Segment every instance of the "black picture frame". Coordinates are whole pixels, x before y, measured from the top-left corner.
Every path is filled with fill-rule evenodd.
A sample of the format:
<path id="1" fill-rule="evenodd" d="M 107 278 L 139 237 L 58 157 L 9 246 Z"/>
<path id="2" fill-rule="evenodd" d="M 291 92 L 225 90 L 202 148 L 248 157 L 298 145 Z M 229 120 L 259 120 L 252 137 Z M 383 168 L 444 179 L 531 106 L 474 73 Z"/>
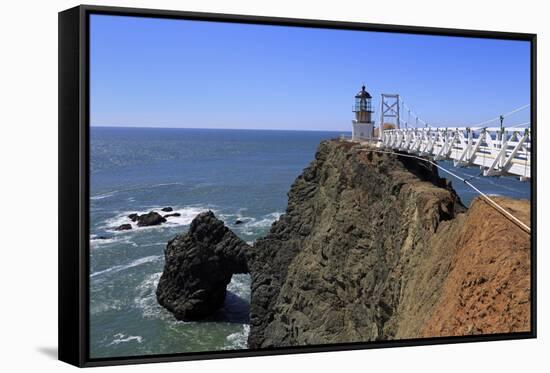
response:
<path id="1" fill-rule="evenodd" d="M 537 123 L 536 52 L 537 38 L 536 34 L 376 24 L 319 20 L 283 18 L 161 10 L 81 5 L 59 13 L 59 165 L 59 245 L 58 249 L 59 275 L 59 360 L 81 367 L 207 359 L 320 352 L 377 348 L 536 338 L 536 311 L 537 307 L 536 260 L 537 151 L 536 146 Z M 93 14 L 99 14 L 237 23 L 291 26 L 400 33 L 499 39 L 528 41 L 531 46 L 531 117 L 532 139 L 531 212 L 531 332 L 521 333 L 462 336 L 386 341 L 262 349 L 257 350 L 211 351 L 206 352 L 107 358 L 90 358 L 89 353 L 89 180 L 89 17 Z"/>

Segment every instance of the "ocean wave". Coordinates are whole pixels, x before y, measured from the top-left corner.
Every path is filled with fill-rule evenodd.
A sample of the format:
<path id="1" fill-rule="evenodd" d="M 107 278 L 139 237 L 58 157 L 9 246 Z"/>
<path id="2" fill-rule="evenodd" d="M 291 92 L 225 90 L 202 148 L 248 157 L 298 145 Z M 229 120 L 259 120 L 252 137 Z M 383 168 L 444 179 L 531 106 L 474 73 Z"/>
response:
<path id="1" fill-rule="evenodd" d="M 163 183 L 153 184 L 149 186 L 145 187 L 143 187 L 144 189 L 148 188 L 152 188 L 165 186 L 169 186 L 180 185 L 184 186 L 187 184 L 180 182 L 170 182 L 168 183 Z"/>
<path id="2" fill-rule="evenodd" d="M 193 324 L 194 322 L 177 320 L 171 313 L 158 304 L 156 297 L 156 291 L 162 272 L 157 272 L 149 275 L 136 287 L 137 293 L 134 299 L 134 305 L 141 310 L 143 317 L 149 319 L 158 319 L 164 321 L 169 328 L 177 331 L 182 325 Z"/>
<path id="3" fill-rule="evenodd" d="M 174 211 L 168 214 L 178 213 L 182 215 L 178 217 L 168 217 L 165 225 L 169 225 L 184 226 L 189 225 L 196 216 L 200 213 L 205 211 L 212 210 L 215 214 L 215 211 L 207 207 L 203 206 L 189 206 L 182 208 L 174 208 Z"/>
<path id="4" fill-rule="evenodd" d="M 158 317 L 163 311 L 162 307 L 158 303 L 156 299 L 156 294 L 155 294 L 158 283 L 163 272 L 158 272 L 146 276 L 144 280 L 136 287 L 137 295 L 134 299 L 134 303 L 138 308 L 142 310 L 142 314 L 144 318 Z"/>
<path id="5" fill-rule="evenodd" d="M 116 243 L 118 244 L 122 243 L 123 244 L 128 244 L 132 246 L 137 247 L 138 245 L 132 241 L 130 236 L 126 235 L 127 236 L 121 235 L 115 235 L 108 237 L 103 238 L 99 238 L 99 236 L 92 234 L 90 237 L 90 249 L 98 249 L 104 247 L 109 246 Z"/>
<path id="6" fill-rule="evenodd" d="M 92 196 L 90 196 L 90 200 L 99 200 L 107 198 L 109 198 L 115 195 L 116 191 L 112 191 L 114 192 L 103 193 L 105 194 L 100 194 Z"/>
<path id="7" fill-rule="evenodd" d="M 227 290 L 233 293 L 239 297 L 246 300 L 250 299 L 250 274 L 234 274 L 232 277 L 230 282 L 227 287 Z"/>
<path id="8" fill-rule="evenodd" d="M 107 273 L 113 273 L 121 271 L 141 265 L 147 263 L 153 262 L 161 259 L 164 256 L 148 256 L 141 258 L 137 259 L 127 264 L 123 265 L 116 265 L 112 267 L 102 270 L 91 273 L 89 278 L 93 278 Z"/>
<path id="9" fill-rule="evenodd" d="M 275 212 L 265 215 L 262 219 L 258 220 L 249 222 L 248 225 L 249 227 L 260 228 L 270 227 L 273 223 L 274 222 L 278 220 L 282 214 L 281 212 Z"/>
<path id="10" fill-rule="evenodd" d="M 167 241 L 158 241 L 160 242 L 155 242 L 144 244 L 140 244 L 139 247 L 143 248 L 143 247 L 160 246 L 165 246 L 167 245 Z"/>
<path id="11" fill-rule="evenodd" d="M 138 343 L 142 343 L 143 341 L 143 337 L 141 336 L 131 336 L 133 335 L 126 336 L 126 335 L 122 333 L 118 333 L 113 336 L 114 339 L 107 345 L 109 346 L 113 345 L 117 345 L 121 343 L 125 343 L 135 341 Z"/>
<path id="12" fill-rule="evenodd" d="M 272 224 L 280 218 L 283 213 L 281 212 L 275 212 L 264 215 L 260 218 L 247 217 L 245 216 L 236 218 L 244 222 L 239 225 L 231 224 L 233 229 L 243 234 L 248 236 L 258 234 L 259 232 L 271 227 Z"/>
<path id="13" fill-rule="evenodd" d="M 247 342 L 250 331 L 250 327 L 247 323 L 242 325 L 242 330 L 238 332 L 230 334 L 226 338 L 227 343 L 224 349 L 245 349 L 248 347 Z"/>
<path id="14" fill-rule="evenodd" d="M 167 212 L 161 211 L 162 207 L 157 207 L 149 208 L 141 211 L 131 210 L 120 213 L 113 217 L 105 220 L 101 228 L 115 234 L 126 234 L 134 232 L 137 230 L 167 228 L 165 227 L 188 226 L 196 216 L 200 213 L 211 209 L 215 213 L 217 212 L 210 207 L 198 205 L 189 205 L 191 206 L 179 207 L 174 207 L 172 212 Z M 132 222 L 127 216 L 133 213 L 137 213 L 138 215 L 150 213 L 151 211 L 156 212 L 163 216 L 168 214 L 179 213 L 181 216 L 171 216 L 166 218 L 166 222 L 156 226 L 138 227 L 137 222 Z M 115 228 L 123 224 L 131 224 L 132 230 L 116 231 Z"/>
<path id="15" fill-rule="evenodd" d="M 90 308 L 90 314 L 94 315 L 97 314 L 110 311 L 119 311 L 123 309 L 124 304 L 125 303 L 120 300 L 115 299 L 109 302 L 101 301 L 103 302 L 98 302 L 92 305 L 91 303 Z"/>
<path id="16" fill-rule="evenodd" d="M 150 185 L 146 185 L 115 190 L 108 192 L 90 196 L 90 200 L 99 200 L 112 197 L 119 193 L 131 192 L 149 189 L 152 189 L 160 187 L 170 186 L 174 186 L 179 185 L 184 186 L 187 184 L 180 182 L 170 182 L 168 183 L 159 183 Z M 128 197 L 128 201 L 133 201 L 135 197 L 132 196 Z"/>

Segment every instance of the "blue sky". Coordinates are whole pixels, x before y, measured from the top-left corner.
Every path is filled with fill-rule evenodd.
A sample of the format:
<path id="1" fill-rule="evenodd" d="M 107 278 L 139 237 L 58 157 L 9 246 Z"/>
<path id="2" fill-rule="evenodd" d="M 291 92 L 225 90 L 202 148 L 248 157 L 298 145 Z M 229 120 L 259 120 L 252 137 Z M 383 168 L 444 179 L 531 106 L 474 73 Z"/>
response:
<path id="1" fill-rule="evenodd" d="M 374 98 L 375 119 L 378 123 L 380 93 L 399 93 L 407 104 L 431 125 L 463 125 L 474 124 L 506 112 L 530 102 L 530 59 L 529 42 L 288 27 L 259 25 L 249 25 L 101 15 L 92 15 L 90 28 L 91 124 L 97 126 L 274 129 L 350 130 L 353 98 L 364 82 Z M 528 121 L 528 109 L 505 120 L 511 125 Z"/>

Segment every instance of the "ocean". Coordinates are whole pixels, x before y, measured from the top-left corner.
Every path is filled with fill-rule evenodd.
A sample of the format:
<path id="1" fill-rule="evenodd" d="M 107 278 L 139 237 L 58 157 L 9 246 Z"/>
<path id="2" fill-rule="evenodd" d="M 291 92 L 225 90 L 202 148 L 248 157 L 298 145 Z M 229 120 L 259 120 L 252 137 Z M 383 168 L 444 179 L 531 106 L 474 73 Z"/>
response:
<path id="1" fill-rule="evenodd" d="M 90 133 L 90 357 L 95 358 L 207 351 L 230 349 L 245 349 L 249 328 L 250 279 L 248 275 L 234 275 L 229 287 L 224 307 L 216 314 L 201 322 L 184 322 L 176 320 L 156 302 L 155 290 L 163 268 L 163 252 L 168 240 L 186 231 L 190 222 L 199 212 L 210 209 L 240 237 L 250 243 L 266 234 L 272 223 L 285 211 L 288 191 L 293 181 L 310 162 L 320 141 L 350 134 L 343 132 L 196 129 L 172 129 L 92 127 Z M 480 177 L 477 168 L 454 168 L 451 162 L 440 162 L 444 166 L 465 177 L 487 194 L 530 199 L 530 184 L 510 177 Z M 168 222 L 159 226 L 119 231 L 113 231 L 114 227 L 130 222 L 127 214 L 157 211 L 164 207 L 172 207 L 181 216 L 167 218 Z M 453 179 L 453 186 L 467 206 L 476 194 L 462 182 Z M 243 224 L 234 224 L 239 219 Z"/>

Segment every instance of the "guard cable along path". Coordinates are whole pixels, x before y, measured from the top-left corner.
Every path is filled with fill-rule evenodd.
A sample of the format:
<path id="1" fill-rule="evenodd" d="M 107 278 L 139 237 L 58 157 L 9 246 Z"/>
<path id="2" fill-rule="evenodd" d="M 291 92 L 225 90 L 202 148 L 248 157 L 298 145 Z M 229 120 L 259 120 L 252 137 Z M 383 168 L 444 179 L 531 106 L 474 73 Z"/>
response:
<path id="1" fill-rule="evenodd" d="M 364 148 L 359 151 L 367 151 L 386 154 L 394 154 L 394 155 L 412 158 L 426 162 L 431 164 L 446 173 L 460 180 L 469 186 L 475 191 L 479 194 L 491 204 L 495 208 L 502 213 L 514 223 L 520 227 L 523 230 L 529 234 L 531 234 L 531 230 L 529 226 L 524 223 L 501 206 L 487 195 L 480 190 L 467 180 L 461 177 L 432 161 L 418 156 L 406 154 L 399 153 L 390 151 L 384 151 L 367 148 L 367 149 Z"/>

